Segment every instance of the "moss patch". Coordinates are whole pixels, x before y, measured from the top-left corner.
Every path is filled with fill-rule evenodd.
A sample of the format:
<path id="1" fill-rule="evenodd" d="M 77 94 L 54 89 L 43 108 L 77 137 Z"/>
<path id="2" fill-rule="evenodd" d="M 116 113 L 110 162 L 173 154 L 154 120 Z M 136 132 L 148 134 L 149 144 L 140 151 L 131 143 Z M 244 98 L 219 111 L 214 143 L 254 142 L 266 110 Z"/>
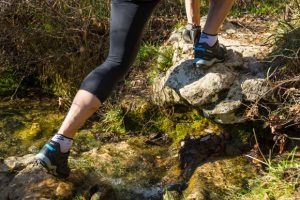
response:
<path id="1" fill-rule="evenodd" d="M 0 106 L 0 116 L 2 120 L 0 122 L 0 157 L 4 157 L 14 155 L 23 155 L 29 152 L 29 147 L 33 147 L 33 149 L 39 148 L 56 131 L 64 117 L 63 113 L 58 112 L 58 108 L 56 100 L 46 99 L 38 99 L 34 100 L 28 99 L 20 99 L 13 101 L 3 101 Z"/>

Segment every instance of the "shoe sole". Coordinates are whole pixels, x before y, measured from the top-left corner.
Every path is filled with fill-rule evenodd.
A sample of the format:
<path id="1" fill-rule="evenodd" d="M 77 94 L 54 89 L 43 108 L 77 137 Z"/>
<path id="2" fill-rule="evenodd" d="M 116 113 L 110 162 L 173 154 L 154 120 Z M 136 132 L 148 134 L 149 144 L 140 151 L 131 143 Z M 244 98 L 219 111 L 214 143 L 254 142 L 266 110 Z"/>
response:
<path id="1" fill-rule="evenodd" d="M 58 175 L 56 172 L 56 166 L 52 165 L 50 160 L 43 154 L 40 153 L 35 156 L 36 161 L 42 165 L 49 173 L 55 176 L 59 176 Z"/>
<path id="2" fill-rule="evenodd" d="M 193 63 L 198 67 L 209 67 L 213 65 L 213 64 L 220 63 L 224 62 L 224 60 L 216 59 L 218 58 L 213 58 L 212 60 L 196 59 L 193 60 Z"/>

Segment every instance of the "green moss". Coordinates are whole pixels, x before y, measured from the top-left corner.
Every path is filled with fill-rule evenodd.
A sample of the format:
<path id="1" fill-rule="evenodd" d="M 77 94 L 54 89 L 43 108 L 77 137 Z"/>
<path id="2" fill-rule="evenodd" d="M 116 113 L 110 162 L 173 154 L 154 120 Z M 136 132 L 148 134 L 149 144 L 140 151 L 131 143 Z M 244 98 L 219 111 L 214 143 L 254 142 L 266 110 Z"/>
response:
<path id="1" fill-rule="evenodd" d="M 171 136 L 175 142 L 179 142 L 179 141 L 183 140 L 186 135 L 191 133 L 191 127 L 190 123 L 177 123 L 175 129 L 175 131 Z"/>
<path id="2" fill-rule="evenodd" d="M 14 134 L 16 138 L 20 138 L 23 140 L 28 140 L 37 139 L 43 136 L 47 137 L 54 133 L 57 128 L 61 122 L 63 118 L 63 115 L 50 113 L 50 114 L 39 116 L 39 118 L 35 118 L 34 120 L 29 122 L 25 122 L 25 124 L 24 128 L 15 132 Z"/>
<path id="3" fill-rule="evenodd" d="M 198 111 L 196 109 L 192 109 L 192 110 L 185 112 L 176 112 L 171 115 L 173 116 L 161 116 L 159 119 L 160 129 L 161 131 L 166 133 L 172 138 L 175 143 L 177 143 L 184 139 L 187 134 L 192 135 L 196 135 L 207 134 L 203 131 L 206 129 L 210 129 L 213 132 L 218 133 L 222 132 L 220 126 L 213 122 L 207 119 L 200 115 Z"/>
<path id="4" fill-rule="evenodd" d="M 51 135 L 54 134 L 57 129 L 60 125 L 63 119 L 64 115 L 56 110 L 57 109 L 55 100 L 43 99 L 36 100 L 28 99 L 19 99 L 19 100 L 3 102 L 0 105 L 0 118 L 2 119 L 0 122 L 0 157 L 4 156 L 15 155 L 22 155 L 28 153 L 28 147 L 34 146 L 38 148 L 42 146 L 46 140 L 48 140 Z"/>
<path id="5" fill-rule="evenodd" d="M 170 133 L 173 132 L 175 124 L 173 121 L 166 117 L 161 116 L 161 118 L 159 118 L 159 123 L 160 121 L 159 125 L 162 131 L 166 133 Z"/>
<path id="6" fill-rule="evenodd" d="M 74 141 L 75 139 L 76 143 L 74 143 L 74 150 L 78 152 L 83 152 L 88 151 L 94 148 L 101 146 L 102 143 L 98 140 L 95 137 L 91 130 L 82 130 L 78 132 L 74 138 Z"/>

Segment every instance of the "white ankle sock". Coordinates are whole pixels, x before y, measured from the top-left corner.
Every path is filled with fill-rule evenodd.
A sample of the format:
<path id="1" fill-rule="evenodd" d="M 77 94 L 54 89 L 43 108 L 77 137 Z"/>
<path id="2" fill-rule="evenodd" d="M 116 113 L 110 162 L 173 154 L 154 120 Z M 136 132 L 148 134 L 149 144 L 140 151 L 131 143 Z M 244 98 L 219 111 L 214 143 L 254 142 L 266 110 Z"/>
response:
<path id="1" fill-rule="evenodd" d="M 60 144 L 60 151 L 63 153 L 65 153 L 69 151 L 73 142 L 73 139 L 65 137 L 64 135 L 60 134 L 55 134 L 51 140 Z"/>
<path id="2" fill-rule="evenodd" d="M 206 43 L 211 47 L 217 42 L 218 38 L 218 36 L 216 35 L 212 35 L 202 32 L 201 35 L 199 43 Z"/>

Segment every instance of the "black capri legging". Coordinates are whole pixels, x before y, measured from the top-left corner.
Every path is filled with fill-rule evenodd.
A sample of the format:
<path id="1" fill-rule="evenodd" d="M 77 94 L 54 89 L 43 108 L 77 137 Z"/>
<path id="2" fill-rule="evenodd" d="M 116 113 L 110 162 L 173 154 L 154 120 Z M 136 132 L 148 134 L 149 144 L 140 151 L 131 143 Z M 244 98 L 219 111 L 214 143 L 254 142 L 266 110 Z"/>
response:
<path id="1" fill-rule="evenodd" d="M 133 63 L 137 55 L 139 48 L 142 34 L 146 24 L 159 0 L 112 0 L 111 8 L 110 29 L 110 48 L 108 57 L 104 63 L 93 70 L 84 80 L 81 85 L 80 89 L 88 91 L 95 95 L 101 102 L 104 102 L 114 88 L 117 82 L 125 76 L 129 68 Z"/>

